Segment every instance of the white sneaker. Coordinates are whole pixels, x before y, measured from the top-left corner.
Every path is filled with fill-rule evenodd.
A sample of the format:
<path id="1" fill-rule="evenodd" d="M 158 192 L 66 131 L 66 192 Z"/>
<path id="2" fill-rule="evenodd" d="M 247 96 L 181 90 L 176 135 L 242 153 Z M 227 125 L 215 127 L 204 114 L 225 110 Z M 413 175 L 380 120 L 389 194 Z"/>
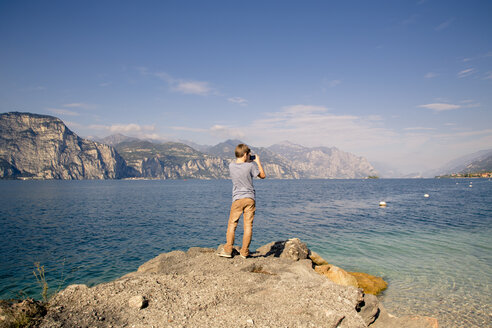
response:
<path id="1" fill-rule="evenodd" d="M 227 253 L 224 251 L 219 252 L 221 253 L 217 253 L 218 256 L 228 258 L 232 258 L 232 254 L 231 253 Z"/>

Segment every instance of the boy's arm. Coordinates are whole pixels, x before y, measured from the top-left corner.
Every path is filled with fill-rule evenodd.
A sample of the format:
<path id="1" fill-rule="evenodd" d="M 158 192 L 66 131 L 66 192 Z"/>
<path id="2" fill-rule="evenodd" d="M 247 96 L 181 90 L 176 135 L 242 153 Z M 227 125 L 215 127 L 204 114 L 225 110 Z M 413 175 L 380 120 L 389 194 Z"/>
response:
<path id="1" fill-rule="evenodd" d="M 260 159 L 258 155 L 256 155 L 256 157 L 254 161 L 258 166 L 258 168 L 260 172 L 258 176 L 258 177 L 262 179 L 266 178 L 266 175 L 261 164 Z"/>

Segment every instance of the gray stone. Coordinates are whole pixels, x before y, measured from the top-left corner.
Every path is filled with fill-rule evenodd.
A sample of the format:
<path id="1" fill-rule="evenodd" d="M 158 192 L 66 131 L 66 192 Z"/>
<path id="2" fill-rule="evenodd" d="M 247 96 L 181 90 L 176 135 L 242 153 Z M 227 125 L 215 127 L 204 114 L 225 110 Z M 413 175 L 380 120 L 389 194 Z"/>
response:
<path id="1" fill-rule="evenodd" d="M 270 256 L 291 259 L 295 261 L 308 258 L 310 252 L 306 244 L 302 242 L 297 238 L 293 238 L 285 241 L 279 241 L 270 243 L 259 248 L 257 250 L 258 255 L 269 257 Z"/>
<path id="2" fill-rule="evenodd" d="M 371 294 L 364 294 L 363 299 L 360 305 L 360 309 L 358 310 L 359 314 L 363 319 L 366 324 L 369 325 L 376 321 L 379 315 L 380 311 L 379 306 L 379 302 L 376 296 Z"/>
<path id="3" fill-rule="evenodd" d="M 137 309 L 139 310 L 144 308 L 148 306 L 148 302 L 146 298 L 140 295 L 139 295 L 131 297 L 128 301 L 128 303 L 131 308 Z"/>

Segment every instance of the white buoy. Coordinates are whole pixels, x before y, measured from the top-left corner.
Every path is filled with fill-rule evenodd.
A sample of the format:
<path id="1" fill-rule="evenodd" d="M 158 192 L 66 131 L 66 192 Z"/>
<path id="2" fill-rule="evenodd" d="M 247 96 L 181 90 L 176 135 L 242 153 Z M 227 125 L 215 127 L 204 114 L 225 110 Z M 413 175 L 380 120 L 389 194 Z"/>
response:
<path id="1" fill-rule="evenodd" d="M 470 184 L 469 187 L 472 187 L 472 184 Z"/>
<path id="2" fill-rule="evenodd" d="M 382 201 L 379 203 L 380 208 L 381 207 L 386 207 L 387 206 L 386 202 Z"/>
<path id="3" fill-rule="evenodd" d="M 427 198 L 429 197 L 429 194 L 424 194 L 424 197 Z"/>

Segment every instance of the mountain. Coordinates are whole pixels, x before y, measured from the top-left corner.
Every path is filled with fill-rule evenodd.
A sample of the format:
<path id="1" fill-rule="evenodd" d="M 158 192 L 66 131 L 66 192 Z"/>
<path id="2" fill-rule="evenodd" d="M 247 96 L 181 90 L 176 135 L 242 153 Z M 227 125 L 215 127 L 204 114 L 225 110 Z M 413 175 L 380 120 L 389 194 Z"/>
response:
<path id="1" fill-rule="evenodd" d="M 138 141 L 139 139 L 138 138 L 126 136 L 118 133 L 118 134 L 111 135 L 103 138 L 95 137 L 90 137 L 88 138 L 97 142 L 112 146 L 114 146 L 120 143 L 125 142 L 134 141 Z"/>
<path id="2" fill-rule="evenodd" d="M 432 176 L 443 175 L 457 173 L 470 173 L 468 167 L 473 168 L 475 165 L 478 169 L 482 167 L 486 169 L 487 158 L 492 157 L 492 149 L 480 151 L 457 158 L 451 161 L 439 168 L 435 170 L 428 172 L 427 175 Z M 476 162 L 478 164 L 472 164 Z"/>
<path id="3" fill-rule="evenodd" d="M 489 155 L 485 157 L 481 156 L 479 159 L 475 160 L 469 164 L 462 170 L 459 173 L 467 174 L 472 173 L 479 173 L 492 172 L 492 153 L 489 153 Z"/>
<path id="4" fill-rule="evenodd" d="M 298 172 L 293 168 L 288 160 L 266 148 L 249 146 L 253 154 L 259 155 L 261 162 L 266 174 L 269 178 L 284 179 L 298 179 L 300 176 Z M 230 161 L 235 159 L 235 147 L 239 144 L 244 142 L 237 140 L 232 140 L 230 139 L 226 141 L 209 148 L 206 153 L 227 159 Z"/>
<path id="5" fill-rule="evenodd" d="M 80 138 L 68 128 L 60 119 L 51 116 L 26 113 L 10 112 L 0 114 L 0 178 L 8 179 L 19 178 L 46 179 L 111 179 L 124 177 L 131 173 L 123 158 L 110 146 Z"/>
<path id="6" fill-rule="evenodd" d="M 206 152 L 213 146 L 198 144 L 196 143 L 188 140 L 179 139 L 175 142 L 178 142 L 189 146 L 201 152 L 207 153 Z"/>
<path id="7" fill-rule="evenodd" d="M 170 179 L 188 178 L 205 179 L 224 179 L 229 177 L 228 166 L 228 161 L 219 157 L 207 155 L 196 150 L 182 143 L 170 142 L 160 144 L 139 140 L 134 141 L 123 142 L 116 145 L 117 152 L 126 160 L 127 164 L 137 172 L 135 177 L 147 178 Z"/>
<path id="8" fill-rule="evenodd" d="M 404 174 L 394 167 L 385 163 L 371 161 L 370 163 L 379 174 L 380 177 L 385 178 L 401 178 L 405 175 Z"/>
<path id="9" fill-rule="evenodd" d="M 316 178 L 361 178 L 378 175 L 373 166 L 364 158 L 340 150 L 336 148 L 318 147 L 310 148 L 288 142 L 283 142 L 268 147 L 268 150 L 272 151 L 291 163 L 292 168 L 298 172 L 301 178 L 307 178 L 311 179 Z"/>
<path id="10" fill-rule="evenodd" d="M 160 179 L 177 179 L 184 178 L 207 179 L 222 179 L 229 178 L 228 164 L 235 158 L 234 149 L 241 140 L 228 140 L 213 146 L 203 146 L 203 152 L 180 142 L 161 142 L 141 140 L 119 134 L 100 139 L 105 144 L 81 138 L 67 128 L 60 119 L 50 116 L 27 113 L 1 113 L 0 120 L 0 178 L 67 179 L 155 178 Z M 259 155 L 268 178 L 288 179 L 309 178 L 360 178 L 378 174 L 366 159 L 334 148 L 319 147 L 310 148 L 286 142 L 268 147 L 251 147 L 253 154 Z"/>
<path id="11" fill-rule="evenodd" d="M 243 141 L 229 139 L 224 142 L 218 144 L 214 146 L 208 148 L 206 152 L 208 154 L 224 158 L 233 159 L 235 158 L 234 151 L 235 153 L 235 147 L 239 144 L 244 143 Z"/>

